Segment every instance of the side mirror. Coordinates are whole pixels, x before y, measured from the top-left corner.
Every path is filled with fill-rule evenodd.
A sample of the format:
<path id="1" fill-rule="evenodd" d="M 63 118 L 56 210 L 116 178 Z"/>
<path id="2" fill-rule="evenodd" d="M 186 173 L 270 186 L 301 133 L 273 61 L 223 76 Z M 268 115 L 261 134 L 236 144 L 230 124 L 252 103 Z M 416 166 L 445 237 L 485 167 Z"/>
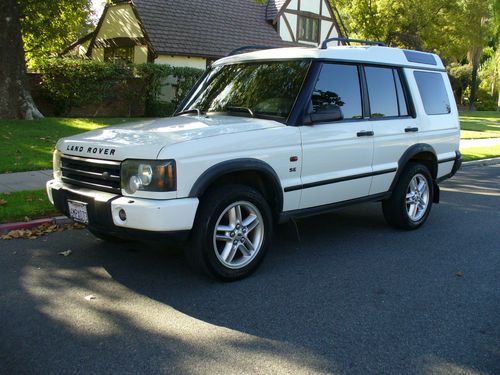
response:
<path id="1" fill-rule="evenodd" d="M 336 105 L 328 105 L 330 106 L 322 107 L 318 108 L 315 112 L 310 113 L 311 123 L 327 122 L 331 122 L 336 121 L 343 120 L 344 116 L 340 107 Z"/>

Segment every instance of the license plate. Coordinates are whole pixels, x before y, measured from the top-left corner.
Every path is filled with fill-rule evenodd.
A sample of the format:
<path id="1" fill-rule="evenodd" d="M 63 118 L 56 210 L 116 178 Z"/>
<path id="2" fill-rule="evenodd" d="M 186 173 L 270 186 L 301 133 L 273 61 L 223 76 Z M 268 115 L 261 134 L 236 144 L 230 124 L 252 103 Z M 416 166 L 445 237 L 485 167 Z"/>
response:
<path id="1" fill-rule="evenodd" d="M 87 205 L 86 203 L 75 201 L 69 200 L 67 201 L 68 205 L 70 218 L 77 222 L 85 224 L 88 224 L 88 220 Z"/>

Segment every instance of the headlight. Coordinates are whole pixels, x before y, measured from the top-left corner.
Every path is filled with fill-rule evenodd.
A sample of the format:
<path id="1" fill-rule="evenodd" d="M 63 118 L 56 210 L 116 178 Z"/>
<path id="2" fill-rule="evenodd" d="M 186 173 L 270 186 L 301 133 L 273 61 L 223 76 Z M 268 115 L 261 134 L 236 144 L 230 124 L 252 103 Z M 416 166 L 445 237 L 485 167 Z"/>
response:
<path id="1" fill-rule="evenodd" d="M 54 179 L 60 180 L 62 178 L 61 163 L 61 153 L 56 149 L 53 153 L 53 175 Z"/>
<path id="2" fill-rule="evenodd" d="M 175 160 L 125 160 L 121 165 L 121 188 L 128 194 L 133 194 L 139 191 L 161 192 L 168 191 L 176 191 L 176 175 Z"/>

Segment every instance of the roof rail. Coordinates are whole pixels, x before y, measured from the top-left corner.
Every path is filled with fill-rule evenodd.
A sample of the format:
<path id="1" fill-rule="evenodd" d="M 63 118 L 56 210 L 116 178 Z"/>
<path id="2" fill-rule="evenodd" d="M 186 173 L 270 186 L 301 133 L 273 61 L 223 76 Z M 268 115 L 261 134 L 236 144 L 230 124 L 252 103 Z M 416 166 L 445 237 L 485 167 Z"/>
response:
<path id="1" fill-rule="evenodd" d="M 238 54 L 242 51 L 249 49 L 258 50 L 266 49 L 270 49 L 277 48 L 277 47 L 262 45 L 246 45 L 248 46 L 243 46 L 235 49 L 230 52 L 229 53 L 226 57 L 228 56 L 232 56 L 233 55 Z"/>
<path id="2" fill-rule="evenodd" d="M 336 41 L 346 43 L 351 43 L 351 42 L 364 44 L 369 45 L 386 46 L 386 44 L 382 42 L 378 41 L 361 40 L 357 39 L 341 38 L 331 38 L 324 40 L 321 44 L 320 49 L 327 49 L 328 45 L 329 42 Z"/>

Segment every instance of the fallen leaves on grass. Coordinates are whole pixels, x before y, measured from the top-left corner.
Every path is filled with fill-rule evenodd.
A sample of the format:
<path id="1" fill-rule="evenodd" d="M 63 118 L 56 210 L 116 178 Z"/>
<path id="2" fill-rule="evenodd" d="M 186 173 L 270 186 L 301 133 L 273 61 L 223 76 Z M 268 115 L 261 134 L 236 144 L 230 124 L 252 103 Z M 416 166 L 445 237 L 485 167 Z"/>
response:
<path id="1" fill-rule="evenodd" d="M 70 229 L 82 229 L 86 226 L 74 223 L 69 224 L 60 225 L 54 224 L 43 224 L 34 228 L 28 229 L 22 229 L 9 231 L 9 232 L 0 236 L 0 240 L 9 240 L 23 238 L 32 240 L 45 235 L 56 232 L 61 232 Z"/>

